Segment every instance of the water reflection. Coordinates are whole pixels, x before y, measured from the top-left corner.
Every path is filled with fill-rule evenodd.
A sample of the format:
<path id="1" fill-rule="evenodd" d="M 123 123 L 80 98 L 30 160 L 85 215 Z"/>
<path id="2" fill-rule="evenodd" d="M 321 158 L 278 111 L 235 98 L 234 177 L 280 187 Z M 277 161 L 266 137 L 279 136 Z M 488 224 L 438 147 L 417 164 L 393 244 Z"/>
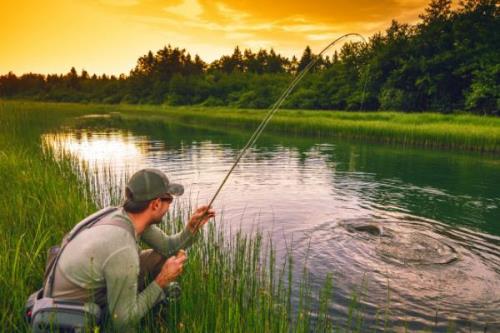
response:
<path id="1" fill-rule="evenodd" d="M 224 211 L 224 223 L 227 228 L 241 228 L 248 231 L 259 229 L 272 238 L 279 255 L 291 247 L 298 262 L 307 259 L 313 283 L 318 289 L 327 273 L 333 273 L 335 284 L 334 304 L 331 310 L 339 319 L 346 318 L 351 293 L 366 281 L 369 294 L 363 301 L 368 322 L 375 322 L 380 315 L 380 306 L 386 305 L 395 326 L 408 324 L 411 329 L 434 327 L 439 331 L 447 328 L 446 318 L 469 330 L 468 321 L 478 331 L 486 326 L 500 329 L 500 243 L 498 222 L 500 202 L 498 190 L 494 185 L 500 166 L 495 164 L 485 164 L 478 160 L 363 145 L 340 143 L 304 144 L 305 139 L 292 144 L 292 138 L 264 139 L 260 147 L 250 150 L 235 171 L 215 204 L 216 208 Z M 243 141 L 238 135 L 229 138 L 225 133 L 190 131 L 171 126 L 160 130 L 158 135 L 148 136 L 148 132 L 156 133 L 151 128 L 130 130 L 98 130 L 86 129 L 43 135 L 43 142 L 57 154 L 69 153 L 77 158 L 76 166 L 83 177 L 89 177 L 95 193 L 103 206 L 109 204 L 113 196 L 120 194 L 129 175 L 142 167 L 156 167 L 166 172 L 170 178 L 182 183 L 188 190 L 182 201 L 194 203 L 206 203 L 214 192 L 239 151 Z M 96 184 L 112 184 L 112 192 L 104 191 Z M 488 233 L 474 232 L 461 226 L 471 226 Z"/>
<path id="2" fill-rule="evenodd" d="M 50 147 L 58 157 L 68 154 L 76 159 L 75 166 L 82 177 L 86 178 L 90 184 L 94 195 L 102 206 L 108 205 L 115 201 L 113 197 L 122 197 L 124 182 L 133 172 L 148 165 L 146 158 L 148 153 L 148 147 L 152 144 L 147 138 L 134 136 L 130 132 L 112 131 L 94 133 L 90 131 L 77 131 L 46 134 L 42 136 L 42 144 L 46 147 Z M 110 184 L 109 188 L 104 189 L 97 184 Z"/>
<path id="3" fill-rule="evenodd" d="M 49 145 L 57 152 L 65 152 L 75 156 L 82 162 L 93 165 L 105 165 L 113 168 L 113 172 L 119 172 L 124 165 L 137 168 L 141 166 L 140 161 L 146 155 L 145 138 L 135 137 L 129 132 L 112 131 L 103 133 L 95 133 L 87 131 L 47 134 L 42 137 L 43 143 Z"/>

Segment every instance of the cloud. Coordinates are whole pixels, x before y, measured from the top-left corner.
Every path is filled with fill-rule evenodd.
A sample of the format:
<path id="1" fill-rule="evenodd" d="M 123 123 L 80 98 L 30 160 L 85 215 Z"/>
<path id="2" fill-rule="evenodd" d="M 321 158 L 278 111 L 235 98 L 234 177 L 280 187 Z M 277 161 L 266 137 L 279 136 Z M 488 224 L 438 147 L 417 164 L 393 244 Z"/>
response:
<path id="1" fill-rule="evenodd" d="M 367 0 L 360 0 L 356 1 L 350 0 L 322 0 L 310 1 L 296 0 L 292 1 L 288 0 L 276 0 L 271 3 L 266 0 L 255 0 L 251 1 L 239 0 L 221 0 L 224 5 L 233 10 L 247 13 L 251 17 L 272 21 L 295 16 L 299 16 L 316 23 L 341 24 L 347 23 L 351 24 L 383 19 L 389 20 L 400 15 L 409 10 L 421 9 L 428 1 L 416 0 L 403 1 L 401 0 L 381 0 L 377 1 Z"/>
<path id="2" fill-rule="evenodd" d="M 228 39 L 241 40 L 248 39 L 254 37 L 254 34 L 245 32 L 230 32 L 225 35 Z"/>
<path id="3" fill-rule="evenodd" d="M 182 17 L 189 18 L 195 18 L 200 16 L 203 12 L 203 8 L 197 0 L 185 0 L 180 4 L 176 5 L 172 5 L 164 8 L 165 12 L 174 14 Z"/>
<path id="4" fill-rule="evenodd" d="M 328 33 L 324 33 L 322 34 L 309 34 L 307 35 L 307 39 L 311 41 L 317 41 L 332 40 L 338 37 L 339 35 L 340 34 Z"/>
<path id="5" fill-rule="evenodd" d="M 100 0 L 100 2 L 106 5 L 117 6 L 134 6 L 139 4 L 139 0 Z"/>
<path id="6" fill-rule="evenodd" d="M 247 48 L 253 49 L 268 48 L 273 47 L 273 42 L 269 40 L 247 40 L 242 43 L 242 45 L 245 47 L 249 47 Z"/>
<path id="7" fill-rule="evenodd" d="M 302 33 L 309 32 L 322 31 L 326 30 L 331 29 L 331 26 L 326 25 L 322 24 L 316 24 L 311 23 L 307 24 L 292 24 L 280 26 L 282 30 L 288 32 L 297 32 Z"/>
<path id="8" fill-rule="evenodd" d="M 213 61 L 215 54 L 223 55 L 224 51 L 238 45 L 254 49 L 274 47 L 285 55 L 300 54 L 305 46 L 309 45 L 314 51 L 322 48 L 325 43 L 350 32 L 357 32 L 367 37 L 388 27 L 393 18 L 406 22 L 415 22 L 426 3 L 422 0 L 382 0 L 378 1 L 366 0 L 318 0 L 314 1 L 292 0 L 276 0 L 272 3 L 262 0 L 128 0 L 135 3 L 129 6 L 106 6 L 108 10 L 119 15 L 126 15 L 127 19 L 133 20 L 142 24 L 163 37 L 164 42 L 158 48 L 168 43 L 191 50 L 201 50 L 205 53 L 209 45 L 213 45 L 209 58 Z M 115 2 L 119 0 L 100 0 Z"/>
<path id="9" fill-rule="evenodd" d="M 392 18 L 413 22 L 417 19 L 426 2 L 422 0 L 382 0 L 378 1 L 366 0 L 340 0 L 336 1 L 326 0 L 307 1 L 299 0 L 276 0 L 272 3 L 262 0 L 221 0 L 215 1 L 204 0 L 124 0 L 132 5 L 119 7 L 113 6 L 113 10 L 129 15 L 144 22 L 148 22 L 160 29 L 173 29 L 185 34 L 192 33 L 197 29 L 208 30 L 214 33 L 224 33 L 229 40 L 240 34 L 241 38 L 250 38 L 249 33 L 258 34 L 257 40 L 268 40 L 270 30 L 277 36 L 288 32 L 288 39 L 300 35 L 302 40 L 321 41 L 335 35 L 350 32 L 356 32 L 368 35 L 388 27 Z M 107 2 L 115 3 L 119 0 L 99 0 Z M 213 37 L 220 38 L 219 34 Z M 261 37 L 267 35 L 266 39 Z"/>
<path id="10" fill-rule="evenodd" d="M 215 5 L 220 14 L 226 17 L 235 21 L 237 20 L 241 20 L 248 19 L 251 15 L 245 12 L 232 9 L 223 3 L 219 2 L 218 1 Z"/>

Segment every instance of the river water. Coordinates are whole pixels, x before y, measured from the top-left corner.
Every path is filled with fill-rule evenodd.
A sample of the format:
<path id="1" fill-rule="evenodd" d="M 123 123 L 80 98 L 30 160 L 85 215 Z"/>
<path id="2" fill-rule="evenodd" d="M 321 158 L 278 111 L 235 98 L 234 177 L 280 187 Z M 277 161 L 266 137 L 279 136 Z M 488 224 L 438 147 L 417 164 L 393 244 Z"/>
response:
<path id="1" fill-rule="evenodd" d="M 272 239 L 279 258 L 291 249 L 297 263 L 307 262 L 313 289 L 319 290 L 327 273 L 333 274 L 334 288 L 331 316 L 341 325 L 348 315 L 350 301 L 354 292 L 359 291 L 362 295 L 360 302 L 367 327 L 388 320 L 389 327 L 444 331 L 452 325 L 462 332 L 500 332 L 500 157 L 475 154 L 426 150 L 315 138 L 280 135 L 265 135 L 241 161 L 215 203 L 216 210 L 223 215 L 223 227 L 234 230 L 240 228 L 249 233 L 259 230 Z M 43 142 L 54 151 L 71 153 L 88 172 L 92 184 L 112 183 L 114 191 L 102 191 L 99 186 L 94 186 L 95 194 L 103 205 L 109 204 L 112 196 L 121 195 L 125 179 L 141 167 L 154 167 L 163 170 L 171 179 L 184 185 L 187 193 L 178 201 L 203 204 L 209 200 L 250 134 L 244 131 L 220 131 L 196 129 L 173 123 L 165 126 L 150 124 L 95 126 L 96 121 L 83 121 L 77 128 L 67 128 L 43 135 Z"/>

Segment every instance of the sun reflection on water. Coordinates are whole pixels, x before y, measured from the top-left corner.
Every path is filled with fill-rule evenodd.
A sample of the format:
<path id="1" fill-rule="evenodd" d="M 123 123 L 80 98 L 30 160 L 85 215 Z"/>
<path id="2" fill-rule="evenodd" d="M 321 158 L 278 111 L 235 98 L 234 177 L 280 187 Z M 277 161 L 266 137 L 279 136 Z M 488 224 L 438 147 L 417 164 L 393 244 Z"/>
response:
<path id="1" fill-rule="evenodd" d="M 116 198 L 121 198 L 125 180 L 136 171 L 148 165 L 146 159 L 149 148 L 149 141 L 145 138 L 135 136 L 128 132 L 114 130 L 103 132 L 74 131 L 70 132 L 50 133 L 42 135 L 42 146 L 51 150 L 57 158 L 68 154 L 72 157 L 76 168 L 81 176 L 88 180 L 94 195 L 102 206 L 112 204 Z M 97 184 L 105 184 L 105 189 Z"/>

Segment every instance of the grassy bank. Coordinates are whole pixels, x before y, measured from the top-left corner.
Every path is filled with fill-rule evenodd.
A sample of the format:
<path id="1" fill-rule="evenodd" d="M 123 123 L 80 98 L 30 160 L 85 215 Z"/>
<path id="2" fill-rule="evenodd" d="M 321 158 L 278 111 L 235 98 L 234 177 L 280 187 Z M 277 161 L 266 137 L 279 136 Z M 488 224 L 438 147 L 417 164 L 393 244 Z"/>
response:
<path id="1" fill-rule="evenodd" d="M 42 131 L 59 124 L 64 118 L 63 114 L 41 113 L 19 107 L 13 108 L 0 105 L 0 182 L 4 195 L 0 203 L 0 264 L 2 268 L 0 276 L 0 323 L 4 332 L 24 332 L 26 328 L 21 319 L 21 314 L 26 297 L 40 286 L 43 272 L 46 251 L 48 247 L 59 242 L 62 236 L 74 222 L 96 208 L 88 196 L 87 187 L 78 181 L 72 170 L 69 162 L 56 164 L 51 157 L 42 154 L 40 144 L 40 135 Z"/>
<path id="2" fill-rule="evenodd" d="M 269 123 L 268 131 L 297 135 L 303 135 L 320 138 L 323 142 L 330 138 L 343 138 L 374 142 L 444 149 L 451 149 L 500 153 L 500 118 L 480 116 L 465 114 L 447 115 L 432 113 L 370 112 L 363 113 L 332 111 L 280 110 Z M 121 111 L 125 117 L 143 115 L 145 110 L 150 116 L 165 117 L 187 124 L 202 126 L 242 128 L 252 130 L 257 127 L 264 115 L 264 110 L 245 110 L 221 108 L 173 108 L 149 106 L 129 106 L 123 105 L 117 107 L 115 111 Z"/>
<path id="3" fill-rule="evenodd" d="M 0 183 L 5 194 L 0 203 L 0 264 L 2 268 L 0 275 L 0 323 L 4 332 L 23 332 L 29 329 L 22 319 L 22 309 L 27 296 L 41 286 L 46 252 L 49 246 L 59 243 L 63 235 L 79 220 L 97 208 L 91 196 L 88 186 L 75 176 L 70 157 L 58 162 L 49 154 L 43 154 L 40 139 L 40 133 L 59 127 L 70 118 L 84 114 L 88 111 L 85 107 L 75 107 L 68 105 L 55 105 L 49 109 L 40 110 L 38 104 L 18 104 L 0 105 Z M 291 295 L 292 268 L 299 264 L 289 257 L 277 268 L 273 248 L 259 235 L 249 237 L 238 233 L 228 238 L 212 223 L 189 252 L 188 266 L 180 281 L 184 292 L 180 302 L 170 307 L 160 308 L 148 315 L 142 323 L 142 332 L 277 332 L 342 331 L 359 331 L 362 323 L 361 313 L 357 309 L 357 302 L 353 302 L 351 315 L 343 323 L 334 323 L 326 314 L 330 304 L 331 279 L 327 278 L 324 288 L 316 292 L 321 304 L 311 304 L 312 291 L 309 287 L 306 270 L 297 292 L 299 299 L 297 307 L 292 310 Z M 163 227 L 171 233 L 181 226 L 189 210 L 178 206 Z M 318 314 L 317 319 L 313 321 L 313 313 Z"/>
<path id="4" fill-rule="evenodd" d="M 450 149 L 496 153 L 500 152 L 500 118 L 465 114 L 408 113 L 394 112 L 355 112 L 288 110 L 280 110 L 271 121 L 266 132 L 286 133 L 292 135 L 316 137 L 324 142 L 331 138 L 342 138 L 374 142 L 442 149 Z M 167 122 L 174 121 L 189 125 L 223 129 L 228 127 L 251 130 L 256 128 L 264 116 L 265 110 L 247 110 L 223 108 L 206 108 L 122 105 L 93 105 L 26 102 L 25 105 L 42 110 L 48 108 L 65 112 L 76 110 L 89 113 L 102 112 L 119 112 L 121 117 L 130 119 L 146 117 L 150 120 Z M 24 102 L 0 102 L 14 107 Z"/>

